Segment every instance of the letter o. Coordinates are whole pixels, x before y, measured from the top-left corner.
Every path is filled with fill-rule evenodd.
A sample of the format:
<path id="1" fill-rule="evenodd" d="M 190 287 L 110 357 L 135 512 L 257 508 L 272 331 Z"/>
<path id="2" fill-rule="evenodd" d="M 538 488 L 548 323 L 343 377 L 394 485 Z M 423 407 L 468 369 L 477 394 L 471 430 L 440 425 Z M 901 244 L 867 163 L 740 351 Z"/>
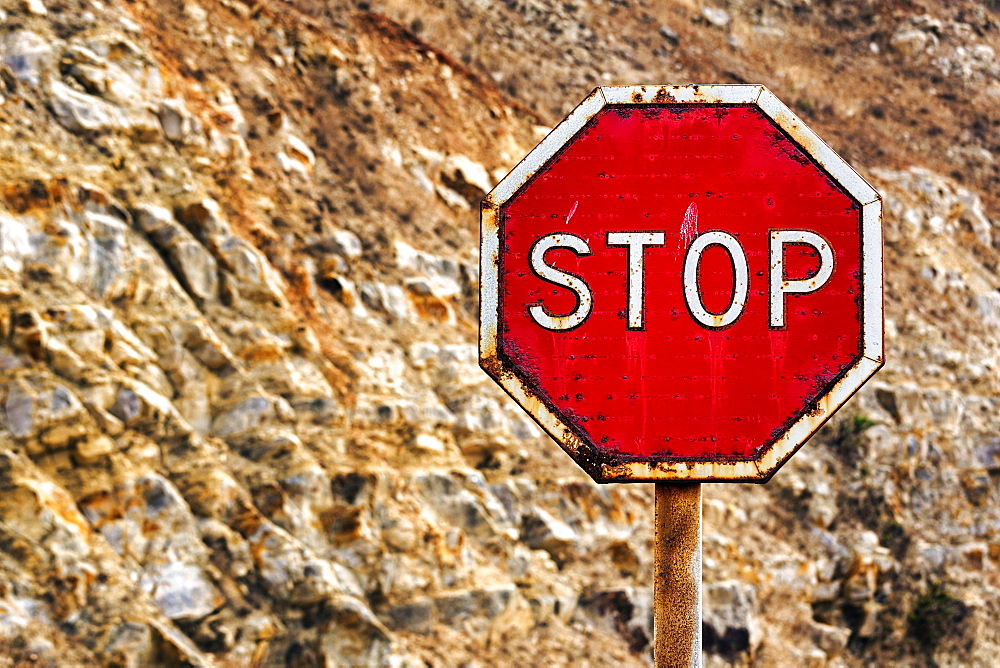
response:
<path id="1" fill-rule="evenodd" d="M 683 293 L 689 311 L 694 319 L 704 327 L 714 329 L 726 327 L 737 320 L 745 307 L 749 289 L 749 270 L 745 254 L 737 238 L 726 232 L 715 230 L 702 233 L 689 246 L 686 253 L 683 270 Z M 698 269 L 702 254 L 710 245 L 719 245 L 727 251 L 733 268 L 734 280 L 732 299 L 727 310 L 718 314 L 708 311 L 704 306 L 698 284 Z"/>

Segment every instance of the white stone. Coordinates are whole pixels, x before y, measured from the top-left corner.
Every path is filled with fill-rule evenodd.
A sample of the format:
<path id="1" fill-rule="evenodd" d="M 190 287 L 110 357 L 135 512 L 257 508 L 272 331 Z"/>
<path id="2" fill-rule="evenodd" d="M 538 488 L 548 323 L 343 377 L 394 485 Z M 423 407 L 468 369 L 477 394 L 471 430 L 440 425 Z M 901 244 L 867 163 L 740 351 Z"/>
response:
<path id="1" fill-rule="evenodd" d="M 186 141 L 194 132 L 196 128 L 191 116 L 182 100 L 176 99 L 166 99 L 160 103 L 158 115 L 164 134 L 169 141 Z"/>
<path id="2" fill-rule="evenodd" d="M 0 51 L 3 61 L 19 80 L 35 86 L 39 85 L 54 59 L 53 43 L 28 30 L 17 30 L 4 36 L 0 42 Z"/>
<path id="3" fill-rule="evenodd" d="M 890 39 L 890 46 L 895 50 L 904 56 L 911 57 L 924 52 L 932 41 L 936 41 L 934 37 L 923 30 L 902 28 L 894 33 Z"/>
<path id="4" fill-rule="evenodd" d="M 316 161 L 313 151 L 306 145 L 304 141 L 293 135 L 289 134 L 286 139 L 289 148 L 296 159 L 310 169 L 314 166 Z"/>
<path id="5" fill-rule="evenodd" d="M 719 28 L 724 28 L 728 26 L 731 21 L 731 16 L 725 9 L 712 7 L 704 7 L 701 11 L 701 15 L 707 22 Z"/>
<path id="6" fill-rule="evenodd" d="M 355 259 L 361 256 L 363 249 L 362 243 L 358 236 L 349 230 L 341 229 L 331 233 L 330 237 L 334 244 L 338 253 L 349 259 Z"/>
<path id="7" fill-rule="evenodd" d="M 52 98 L 52 108 L 58 121 L 69 130 L 74 132 L 119 129 L 126 127 L 125 118 L 121 111 L 96 97 L 78 92 L 58 81 L 54 81 L 49 85 Z"/>
<path id="8" fill-rule="evenodd" d="M 48 12 L 42 0 L 23 0 L 23 4 L 26 10 L 30 13 L 37 16 L 44 16 L 48 14 Z"/>
<path id="9" fill-rule="evenodd" d="M 23 260 L 33 253 L 28 231 L 23 223 L 18 219 L 6 215 L 0 211 L 0 265 L 15 273 L 20 273 L 23 265 Z"/>
<path id="10" fill-rule="evenodd" d="M 414 441 L 414 447 L 420 450 L 431 452 L 441 453 L 445 451 L 445 445 L 443 441 L 435 436 L 426 433 L 422 433 L 417 435 Z"/>
<path id="11" fill-rule="evenodd" d="M 442 174 L 448 182 L 463 185 L 470 185 L 486 194 L 493 188 L 493 182 L 484 166 L 462 155 L 450 155 L 445 158 L 441 167 Z"/>
<path id="12" fill-rule="evenodd" d="M 199 566 L 173 562 L 158 565 L 144 572 L 139 583 L 140 589 L 150 595 L 166 617 L 171 619 L 194 620 L 206 616 L 224 601 Z"/>

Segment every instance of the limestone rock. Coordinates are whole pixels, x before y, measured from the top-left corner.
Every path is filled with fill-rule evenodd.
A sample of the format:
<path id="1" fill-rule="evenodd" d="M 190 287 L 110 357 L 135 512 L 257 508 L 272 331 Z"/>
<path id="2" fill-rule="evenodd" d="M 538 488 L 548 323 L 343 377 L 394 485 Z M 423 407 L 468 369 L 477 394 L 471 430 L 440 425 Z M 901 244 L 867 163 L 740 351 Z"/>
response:
<path id="1" fill-rule="evenodd" d="M 54 63 L 54 45 L 36 33 L 24 29 L 12 31 L 4 35 L 0 41 L 3 62 L 19 80 L 33 86 L 38 86 L 41 82 L 47 71 Z"/>
<path id="2" fill-rule="evenodd" d="M 747 652 L 753 653 L 764 638 L 756 615 L 756 596 L 753 588 L 738 581 L 724 581 L 715 583 L 706 583 L 704 590 L 704 605 L 702 629 L 704 647 L 706 651 L 724 656 L 733 660 L 742 653 Z"/>
<path id="3" fill-rule="evenodd" d="M 214 257 L 184 228 L 174 221 L 172 214 L 165 208 L 153 205 L 142 205 L 136 210 L 135 220 L 161 251 L 165 253 L 170 260 L 172 268 L 188 292 L 198 300 L 215 300 L 218 295 L 218 268 Z"/>
<path id="4" fill-rule="evenodd" d="M 704 7 L 701 11 L 702 18 L 710 24 L 718 28 L 726 28 L 730 23 L 732 19 L 731 15 L 724 9 L 716 7 Z"/>
<path id="5" fill-rule="evenodd" d="M 441 166 L 441 178 L 445 185 L 450 189 L 460 194 L 471 202 L 479 202 L 493 187 L 493 183 L 485 167 L 465 156 L 453 154 L 446 157 Z"/>
<path id="6" fill-rule="evenodd" d="M 212 430 L 214 434 L 226 438 L 238 437 L 246 434 L 253 429 L 268 422 L 278 418 L 278 410 L 275 404 L 276 398 L 258 395 L 246 398 L 219 412 L 214 418 L 212 424 Z"/>
<path id="7" fill-rule="evenodd" d="M 52 81 L 49 86 L 52 108 L 57 120 L 67 129 L 73 132 L 105 132 L 124 131 L 135 132 L 141 136 L 154 136 L 159 130 L 159 123 L 147 112 L 133 112 L 111 104 L 97 97 L 79 92 L 58 81 Z"/>
<path id="8" fill-rule="evenodd" d="M 570 559 L 575 552 L 578 535 L 572 528 L 543 509 L 538 507 L 528 509 L 522 517 L 521 524 L 521 540 L 534 549 L 542 549 L 550 553 L 557 562 L 564 562 Z"/>
<path id="9" fill-rule="evenodd" d="M 451 523 L 461 528 L 469 535 L 481 539 L 492 537 L 507 525 L 499 503 L 485 486 L 485 482 L 478 473 L 429 471 L 415 475 L 413 481 L 433 509 Z"/>
<path id="10" fill-rule="evenodd" d="M 142 574 L 139 584 L 141 590 L 150 594 L 158 606 L 168 618 L 190 620 L 201 618 L 207 615 L 224 602 L 224 600 L 199 567 L 174 562 L 152 567 Z"/>
<path id="11" fill-rule="evenodd" d="M 910 28 L 908 29 L 901 29 L 894 33 L 890 39 L 890 44 L 894 50 L 905 56 L 912 57 L 923 53 L 929 45 L 936 41 L 934 36 L 923 30 Z"/>
<path id="12" fill-rule="evenodd" d="M 423 634 L 430 633 L 435 622 L 436 610 L 434 602 L 425 596 L 411 602 L 394 606 L 388 609 L 385 614 L 389 628 L 393 630 L 401 630 L 414 633 Z"/>
<path id="13" fill-rule="evenodd" d="M 598 620 L 619 635 L 627 644 L 631 652 L 638 654 L 651 648 L 652 615 L 650 595 L 648 591 L 641 591 L 631 588 L 615 589 L 587 592 L 579 599 L 579 607 L 574 617 L 589 616 Z"/>

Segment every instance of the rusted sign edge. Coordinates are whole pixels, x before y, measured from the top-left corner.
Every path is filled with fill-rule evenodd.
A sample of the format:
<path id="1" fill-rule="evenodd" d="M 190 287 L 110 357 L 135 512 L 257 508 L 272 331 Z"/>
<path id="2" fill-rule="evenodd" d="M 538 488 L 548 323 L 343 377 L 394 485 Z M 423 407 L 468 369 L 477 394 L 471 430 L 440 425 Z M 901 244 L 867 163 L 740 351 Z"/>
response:
<path id="1" fill-rule="evenodd" d="M 880 364 L 884 363 L 884 270 L 882 224 L 883 211 L 881 197 L 876 194 L 876 199 L 863 205 L 862 210 L 862 219 L 863 251 L 862 262 L 864 334 L 863 354 L 869 359 Z"/>
<path id="2" fill-rule="evenodd" d="M 763 113 L 771 119 L 798 143 L 808 155 L 820 165 L 862 205 L 878 200 L 879 196 L 872 186 L 768 89 L 764 88 L 756 103 Z"/>
<path id="3" fill-rule="evenodd" d="M 691 85 L 676 86 L 662 85 L 610 86 L 595 89 L 560 123 L 484 198 L 481 209 L 480 366 L 597 482 L 661 482 L 665 481 L 716 482 L 765 482 L 884 364 L 882 208 L 880 195 L 863 178 L 763 85 Z M 791 423 L 784 434 L 754 460 L 692 462 L 614 461 L 585 442 L 499 355 L 500 210 L 570 139 L 606 106 L 611 105 L 686 104 L 755 105 L 790 137 L 861 205 L 862 263 L 862 354 L 816 403 L 816 407 Z"/>
<path id="4" fill-rule="evenodd" d="M 480 340 L 479 344 L 480 366 L 538 425 L 592 477 L 596 479 L 601 475 L 602 467 L 607 466 L 606 460 L 598 455 L 572 428 L 561 420 L 556 412 L 534 390 L 500 354 L 499 289 L 500 258 L 499 253 L 499 205 L 484 200 L 481 209 L 481 227 Z"/>
<path id="5" fill-rule="evenodd" d="M 532 177 L 592 118 L 603 109 L 606 103 L 602 88 L 596 88 L 562 121 L 550 131 L 542 141 L 531 150 L 494 188 L 484 199 L 484 204 L 495 205 L 497 210 L 507 201 Z"/>

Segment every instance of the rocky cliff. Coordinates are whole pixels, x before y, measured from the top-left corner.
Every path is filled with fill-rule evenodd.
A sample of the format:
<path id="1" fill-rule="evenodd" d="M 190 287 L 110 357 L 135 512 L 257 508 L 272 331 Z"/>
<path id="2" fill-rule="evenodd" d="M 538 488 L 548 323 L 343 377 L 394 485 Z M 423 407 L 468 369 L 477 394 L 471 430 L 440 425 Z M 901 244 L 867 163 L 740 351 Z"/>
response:
<path id="1" fill-rule="evenodd" d="M 560 2 L 541 0 L 412 2 L 0 0 L 0 665 L 641 665 L 650 661 L 652 494 L 647 485 L 596 486 L 477 368 L 478 200 L 593 86 L 605 83 L 759 82 L 768 85 L 870 179 L 885 197 L 887 367 L 767 485 L 709 485 L 705 503 L 705 644 L 707 665 L 989 665 L 1000 655 L 1000 237 L 996 224 L 1000 173 L 1000 18 L 991 2 L 781 0 Z"/>

